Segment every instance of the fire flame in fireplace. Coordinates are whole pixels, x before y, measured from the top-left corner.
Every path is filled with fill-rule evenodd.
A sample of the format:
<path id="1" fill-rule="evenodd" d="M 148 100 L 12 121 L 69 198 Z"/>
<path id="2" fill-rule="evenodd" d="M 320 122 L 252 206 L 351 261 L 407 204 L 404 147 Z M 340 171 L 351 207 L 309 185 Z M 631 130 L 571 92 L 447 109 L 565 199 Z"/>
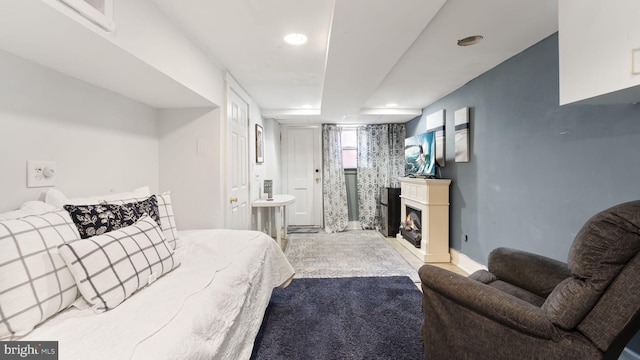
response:
<path id="1" fill-rule="evenodd" d="M 414 230 L 414 225 L 413 221 L 410 216 L 410 214 L 407 214 L 405 221 L 405 229 L 409 231 Z"/>

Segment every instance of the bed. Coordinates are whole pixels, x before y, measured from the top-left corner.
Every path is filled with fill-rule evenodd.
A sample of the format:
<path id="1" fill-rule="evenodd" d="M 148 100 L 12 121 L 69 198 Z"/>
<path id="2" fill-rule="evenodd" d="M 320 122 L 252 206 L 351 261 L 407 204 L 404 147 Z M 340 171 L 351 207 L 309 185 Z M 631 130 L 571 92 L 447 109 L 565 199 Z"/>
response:
<path id="1" fill-rule="evenodd" d="M 54 299 L 71 298 L 73 304 L 62 308 L 51 316 L 41 315 L 44 319 L 32 329 L 17 331 L 6 337 L 7 322 L 16 321 L 19 317 L 2 320 L 6 336 L 0 340 L 41 341 L 58 341 L 59 359 L 248 359 L 274 287 L 286 287 L 295 273 L 275 241 L 261 232 L 217 229 L 176 231 L 174 226 L 175 247 L 170 258 L 175 264 L 163 275 L 144 284 L 108 310 L 96 313 L 96 306 L 87 301 L 84 296 L 67 294 L 72 291 L 59 286 L 58 295 L 48 297 Z M 0 308 L 6 316 L 12 292 L 17 286 L 8 283 L 7 271 L 10 262 L 5 258 L 0 264 L 4 268 L 0 280 Z M 5 223 L 15 227 L 17 222 L 63 215 L 57 204 L 43 214 L 32 215 L 5 220 L 0 215 L 0 229 Z M 0 251 L 7 251 L 7 243 L 0 230 Z M 131 228 L 131 225 L 98 236 L 107 236 Z M 69 261 L 67 269 L 62 265 L 51 265 L 61 272 L 72 268 Z M 146 216 L 136 222 L 136 226 L 145 221 L 150 224 L 155 223 Z M 60 283 L 65 276 L 58 274 L 56 282 Z M 66 244 L 55 246 L 61 253 Z M 51 308 L 40 301 L 40 308 Z M 166 241 L 159 241 L 164 247 L 168 246 Z"/>

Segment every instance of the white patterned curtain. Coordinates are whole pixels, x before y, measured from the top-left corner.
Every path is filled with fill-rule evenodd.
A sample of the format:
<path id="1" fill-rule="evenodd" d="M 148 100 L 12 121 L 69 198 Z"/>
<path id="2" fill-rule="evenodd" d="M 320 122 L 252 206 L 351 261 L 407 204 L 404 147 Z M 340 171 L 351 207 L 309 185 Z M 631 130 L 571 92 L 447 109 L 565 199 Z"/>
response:
<path id="1" fill-rule="evenodd" d="M 405 124 L 389 124 L 389 157 L 390 161 L 389 166 L 389 175 L 390 181 L 389 186 L 399 188 L 400 184 L 398 178 L 405 176 L 404 168 L 405 164 L 404 149 L 404 144 L 406 136 L 406 131 Z"/>
<path id="2" fill-rule="evenodd" d="M 345 179 L 342 157 L 341 132 L 341 128 L 335 125 L 322 125 L 323 149 L 323 190 L 325 231 L 328 233 L 338 232 L 346 230 L 348 223 L 348 216 L 347 199 Z"/>
<path id="3" fill-rule="evenodd" d="M 358 127 L 357 131 L 358 145 L 357 175 L 358 191 L 359 217 L 360 224 L 363 229 L 379 229 L 381 223 L 378 205 L 382 188 L 392 186 L 396 187 L 400 185 L 397 178 L 404 175 L 404 141 L 406 132 L 404 124 L 388 124 L 384 125 L 371 125 Z"/>

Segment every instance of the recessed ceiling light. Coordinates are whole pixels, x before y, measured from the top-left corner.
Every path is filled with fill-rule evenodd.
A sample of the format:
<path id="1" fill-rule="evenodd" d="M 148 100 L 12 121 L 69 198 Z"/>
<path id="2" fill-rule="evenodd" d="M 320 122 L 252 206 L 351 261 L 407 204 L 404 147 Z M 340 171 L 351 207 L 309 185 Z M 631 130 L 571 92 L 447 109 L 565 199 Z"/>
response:
<path id="1" fill-rule="evenodd" d="M 288 44 L 299 46 L 305 44 L 307 41 L 307 36 L 303 34 L 296 33 L 292 33 L 285 36 L 284 39 Z"/>
<path id="2" fill-rule="evenodd" d="M 476 44 L 482 40 L 484 36 L 480 35 L 475 35 L 467 37 L 466 37 L 457 41 L 457 45 L 460 46 L 467 46 Z"/>
<path id="3" fill-rule="evenodd" d="M 389 103 L 385 105 L 388 108 L 394 108 L 398 106 L 398 104 L 396 103 Z"/>

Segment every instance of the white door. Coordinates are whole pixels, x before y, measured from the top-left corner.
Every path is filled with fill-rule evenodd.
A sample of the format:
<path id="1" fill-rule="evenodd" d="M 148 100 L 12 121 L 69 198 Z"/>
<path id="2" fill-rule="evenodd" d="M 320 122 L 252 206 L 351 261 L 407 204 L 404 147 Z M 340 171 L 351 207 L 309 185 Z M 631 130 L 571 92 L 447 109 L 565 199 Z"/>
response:
<path id="1" fill-rule="evenodd" d="M 287 214 L 289 225 L 307 225 L 322 226 L 322 195 L 320 129 L 316 127 L 282 127 L 283 141 L 282 152 L 285 192 L 295 196 L 295 203 L 287 207 Z"/>
<path id="2" fill-rule="evenodd" d="M 227 201 L 226 227 L 232 229 L 249 229 L 249 217 L 250 213 L 248 175 L 249 148 L 248 139 L 249 130 L 248 105 L 231 87 L 227 87 L 227 107 L 226 111 L 228 135 L 227 163 L 226 167 L 227 181 L 227 192 L 228 196 Z"/>

